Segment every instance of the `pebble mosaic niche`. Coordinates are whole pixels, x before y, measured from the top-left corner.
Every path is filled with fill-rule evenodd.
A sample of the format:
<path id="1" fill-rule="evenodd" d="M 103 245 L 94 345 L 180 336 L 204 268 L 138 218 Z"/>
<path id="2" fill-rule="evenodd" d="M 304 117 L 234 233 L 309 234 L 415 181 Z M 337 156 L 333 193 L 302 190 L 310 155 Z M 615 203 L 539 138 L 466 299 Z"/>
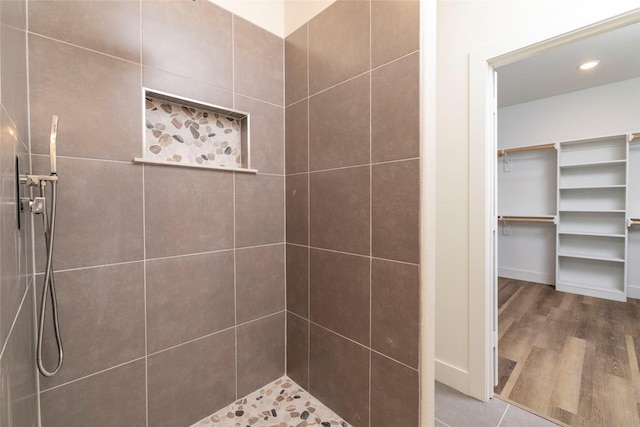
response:
<path id="1" fill-rule="evenodd" d="M 143 157 L 134 160 L 145 163 L 157 163 L 181 166 L 198 167 L 227 170 L 257 172 L 250 169 L 249 155 L 248 114 L 167 94 L 146 89 L 144 99 L 144 132 Z"/>

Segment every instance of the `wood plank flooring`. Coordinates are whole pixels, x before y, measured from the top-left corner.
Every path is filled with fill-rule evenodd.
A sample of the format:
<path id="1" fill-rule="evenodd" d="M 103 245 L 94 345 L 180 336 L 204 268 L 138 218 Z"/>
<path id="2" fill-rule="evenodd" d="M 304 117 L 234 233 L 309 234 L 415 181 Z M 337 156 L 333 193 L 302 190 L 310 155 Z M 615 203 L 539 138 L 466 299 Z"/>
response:
<path id="1" fill-rule="evenodd" d="M 552 286 L 500 278 L 498 298 L 499 314 L 499 383 L 495 389 L 497 395 L 565 425 L 573 426 L 640 427 L 640 300 L 630 299 L 625 303 L 558 292 Z"/>

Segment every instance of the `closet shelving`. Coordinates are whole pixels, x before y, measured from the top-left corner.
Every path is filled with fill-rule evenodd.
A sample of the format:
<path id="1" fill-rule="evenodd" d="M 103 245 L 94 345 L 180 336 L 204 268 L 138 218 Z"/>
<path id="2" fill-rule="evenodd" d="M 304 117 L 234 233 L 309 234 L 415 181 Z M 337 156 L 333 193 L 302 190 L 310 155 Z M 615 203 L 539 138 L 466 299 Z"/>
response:
<path id="1" fill-rule="evenodd" d="M 609 137 L 589 139 L 499 150 L 498 157 L 508 157 L 508 153 L 556 148 L 557 152 L 556 216 L 512 216 L 504 215 L 499 217 L 499 221 L 514 221 L 551 222 L 556 223 L 556 261 L 555 284 L 557 290 L 625 302 L 627 295 L 627 264 L 629 227 L 640 224 L 640 219 L 631 219 L 628 195 L 629 172 L 628 163 L 630 142 L 640 140 L 640 135 L 618 135 Z"/>
<path id="2" fill-rule="evenodd" d="M 626 300 L 626 273 L 627 239 L 626 214 L 627 198 L 627 169 L 628 147 L 626 134 L 612 137 L 575 141 L 562 142 L 558 144 L 558 197 L 557 201 L 558 211 L 556 282 L 557 290 L 622 301 Z"/>

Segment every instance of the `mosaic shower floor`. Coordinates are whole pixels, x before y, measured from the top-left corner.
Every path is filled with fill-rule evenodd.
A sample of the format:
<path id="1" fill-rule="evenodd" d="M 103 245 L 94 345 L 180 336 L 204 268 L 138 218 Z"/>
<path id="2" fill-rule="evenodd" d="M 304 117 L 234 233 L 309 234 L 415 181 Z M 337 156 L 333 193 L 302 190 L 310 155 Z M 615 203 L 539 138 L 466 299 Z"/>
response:
<path id="1" fill-rule="evenodd" d="M 232 427 L 300 427 L 313 426 L 328 427 L 332 426 L 343 427 L 351 426 L 294 382 L 285 376 L 242 398 L 213 414 L 194 424 L 190 427 L 205 427 L 209 426 Z"/>

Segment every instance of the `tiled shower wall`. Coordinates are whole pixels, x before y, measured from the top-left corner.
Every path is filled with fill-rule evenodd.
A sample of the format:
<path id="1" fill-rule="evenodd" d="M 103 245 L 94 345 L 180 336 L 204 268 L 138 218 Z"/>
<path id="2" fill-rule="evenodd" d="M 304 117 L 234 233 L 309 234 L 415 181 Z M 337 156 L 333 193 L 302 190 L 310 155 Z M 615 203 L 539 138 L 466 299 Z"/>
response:
<path id="1" fill-rule="evenodd" d="M 34 309 L 33 281 L 29 274 L 32 264 L 30 232 L 30 221 L 26 221 L 20 231 L 17 226 L 15 167 L 16 155 L 20 158 L 22 174 L 29 171 L 28 144 L 28 127 L 27 65 L 25 1 L 0 1 L 0 425 L 8 427 L 37 427 L 37 382 L 35 366 Z"/>
<path id="2" fill-rule="evenodd" d="M 287 370 L 290 377 L 355 426 L 418 426 L 419 402 L 419 327 L 419 13 L 419 1 L 359 1 L 339 0 L 285 40 L 287 261 Z"/>
<path id="3" fill-rule="evenodd" d="M 97 425 L 137 427 L 187 426 L 285 373 L 285 313 L 283 40 L 204 0 L 186 1 L 30 1 L 28 14 L 29 74 L 34 169 L 47 172 L 47 134 L 52 113 L 59 115 L 58 152 L 59 200 L 54 262 L 66 362 L 57 377 L 40 379 L 42 427 Z M 251 113 L 252 166 L 260 171 L 257 175 L 210 170 L 133 164 L 132 159 L 142 155 L 142 86 Z M 42 240 L 36 232 L 37 271 L 42 271 Z M 53 366 L 55 349 L 48 339 L 46 364 Z"/>

